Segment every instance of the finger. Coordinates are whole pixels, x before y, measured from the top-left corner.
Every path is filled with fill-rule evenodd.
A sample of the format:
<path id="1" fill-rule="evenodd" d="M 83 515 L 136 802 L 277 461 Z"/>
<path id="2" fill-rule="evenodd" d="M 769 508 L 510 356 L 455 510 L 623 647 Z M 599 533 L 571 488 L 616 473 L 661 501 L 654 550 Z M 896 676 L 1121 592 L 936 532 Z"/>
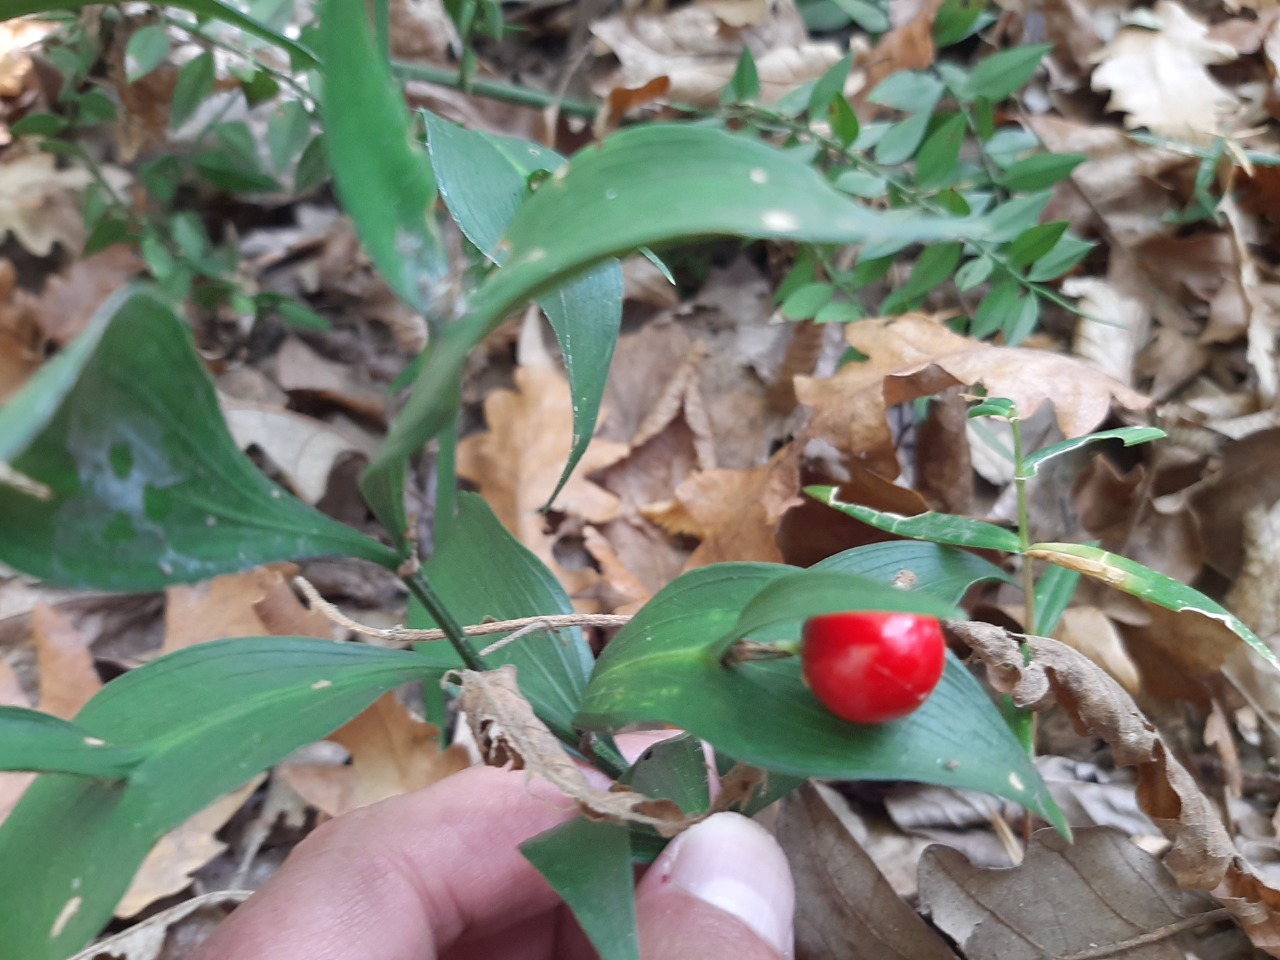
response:
<path id="1" fill-rule="evenodd" d="M 645 875 L 637 889 L 636 906 L 643 960 L 680 960 L 694 956 L 704 960 L 789 960 L 793 955 L 794 886 L 785 856 L 773 837 L 753 821 L 736 814 L 722 812 L 694 826 L 671 843 Z"/>
<path id="2" fill-rule="evenodd" d="M 517 848 L 520 843 L 577 815 L 576 805 L 541 781 L 516 772 L 476 766 L 449 777 L 424 790 L 396 797 L 327 822 L 299 845 L 276 876 L 222 925 L 192 960 L 231 960 L 268 955 L 278 960 L 433 960 L 469 928 L 501 929 L 553 908 L 559 900 Z"/>

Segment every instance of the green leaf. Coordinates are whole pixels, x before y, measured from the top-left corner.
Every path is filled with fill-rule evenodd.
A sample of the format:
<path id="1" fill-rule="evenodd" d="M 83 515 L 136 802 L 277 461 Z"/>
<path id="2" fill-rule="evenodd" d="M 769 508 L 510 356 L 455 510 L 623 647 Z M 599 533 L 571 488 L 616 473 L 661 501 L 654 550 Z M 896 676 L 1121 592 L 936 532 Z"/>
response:
<path id="1" fill-rule="evenodd" d="M 687 814 L 695 814 L 708 810 L 710 799 L 707 760 L 700 740 L 685 734 L 658 743 L 648 748 L 620 778 L 619 782 L 648 797 L 671 800 Z"/>
<path id="2" fill-rule="evenodd" d="M 812 87 L 808 103 L 808 112 L 811 117 L 818 118 L 826 116 L 829 108 L 837 98 L 843 100 L 843 90 L 852 69 L 853 55 L 851 51 L 829 68 Z M 856 138 L 856 128 L 853 136 L 841 140 L 847 144 Z M 844 100 L 845 109 L 849 108 L 848 100 Z M 857 123 L 855 115 L 854 120 L 855 128 Z"/>
<path id="3" fill-rule="evenodd" d="M 945 87 L 941 80 L 927 72 L 907 70 L 891 73 L 868 96 L 868 102 L 906 112 L 930 112 L 941 97 Z"/>
<path id="4" fill-rule="evenodd" d="M 580 817 L 552 829 L 520 845 L 521 852 L 568 905 L 602 960 L 640 960 L 628 829 L 619 825 Z"/>
<path id="5" fill-rule="evenodd" d="M 562 586 L 540 560 L 506 531 L 480 495 L 465 493 L 459 496 L 457 517 L 440 517 L 437 550 L 424 566 L 424 572 L 453 615 L 466 624 L 483 622 L 486 617 L 502 620 L 575 612 Z M 509 663 L 516 665 L 520 689 L 551 729 L 566 742 L 577 743 L 571 721 L 585 690 L 594 661 L 580 628 L 563 628 L 557 631 L 536 631 L 489 655 L 485 661 L 494 668 Z M 417 601 L 412 601 L 407 622 L 414 627 L 437 626 Z M 445 640 L 419 646 L 419 650 L 429 646 L 456 667 L 463 666 Z M 477 651 L 502 639 L 502 635 L 488 635 L 470 640 Z"/>
<path id="6" fill-rule="evenodd" d="M 1011 420 L 1018 417 L 1018 413 L 1016 405 L 1012 400 L 1001 397 L 987 397 L 967 411 L 967 418 L 972 419 L 983 417 L 993 417 Z"/>
<path id="7" fill-rule="evenodd" d="M 758 97 L 760 92 L 760 81 L 754 57 L 749 47 L 744 46 L 732 78 L 721 94 L 721 104 L 726 105 L 746 103 Z"/>
<path id="8" fill-rule="evenodd" d="M 322 0 L 318 38 L 326 69 L 320 104 L 326 134 L 325 139 L 337 191 L 376 267 L 403 301 L 421 312 L 428 312 L 436 284 L 446 271 L 446 255 L 432 215 L 436 186 L 428 158 L 410 133 L 408 113 L 384 58 L 378 53 L 365 7 L 340 0 Z"/>
<path id="9" fill-rule="evenodd" d="M 529 142 L 469 131 L 424 110 L 431 160 L 443 199 L 457 224 L 470 241 L 494 262 L 501 262 L 498 247 L 502 234 L 527 194 L 527 179 L 536 171 L 553 171 L 563 166 L 564 158 L 554 151 Z M 568 459 L 547 505 L 554 501 L 583 454 L 593 435 L 621 323 L 623 286 L 621 264 L 612 259 L 546 293 L 538 300 L 560 343 L 573 403 L 574 436 Z"/>
<path id="10" fill-rule="evenodd" d="M 1014 578 L 1000 568 L 973 553 L 953 547 L 929 542 L 900 540 L 877 543 L 851 549 L 824 559 L 809 569 L 838 571 L 857 574 L 887 583 L 893 583 L 903 573 L 909 574 L 912 589 L 941 598 L 951 603 L 958 603 L 974 584 L 985 581 L 997 581 L 1015 584 Z"/>
<path id="11" fill-rule="evenodd" d="M 1065 221 L 1055 221 L 1045 224 L 1034 226 L 1021 233 L 1009 246 L 1007 253 L 1010 262 L 1018 266 L 1027 266 L 1051 250 L 1063 235 L 1069 224 Z"/>
<path id="12" fill-rule="evenodd" d="M 1024 192 L 1041 190 L 1055 185 L 1068 177 L 1075 168 L 1088 159 L 1085 155 L 1073 154 L 1041 153 L 1019 160 L 1006 169 L 999 181 L 1011 192 Z"/>
<path id="13" fill-rule="evenodd" d="M 846 323 L 855 321 L 866 317 L 866 312 L 862 307 L 855 303 L 840 301 L 833 301 L 820 308 L 812 319 L 816 323 Z"/>
<path id="14" fill-rule="evenodd" d="M 454 418 L 462 369 L 469 351 L 518 305 L 600 260 L 642 247 L 687 237 L 732 235 L 843 244 L 883 238 L 914 242 L 984 235 L 983 221 L 896 215 L 868 210 L 838 193 L 809 165 L 754 139 L 698 125 L 657 124 L 627 129 L 586 150 L 539 187 L 514 216 L 504 237 L 505 263 L 471 298 L 471 313 L 462 321 L 448 325 L 427 351 L 408 402 L 392 426 L 382 450 L 361 479 L 366 497 L 381 515 L 394 504 L 396 483 L 409 459 Z"/>
<path id="15" fill-rule="evenodd" d="M 257 637 L 209 642 L 157 659 L 108 684 L 78 715 L 75 723 L 94 736 L 144 755 L 125 780 L 110 782 L 65 774 L 41 775 L 0 829 L 0 903 L 0 937 L 7 954 L 27 960 L 61 960 L 87 943 L 107 921 L 145 855 L 164 833 L 290 752 L 335 730 L 389 688 L 422 678 L 430 661 L 415 653 L 296 637 Z M 39 863 L 37 872 L 14 866 Z"/>
<path id="16" fill-rule="evenodd" d="M 1220 622 L 1244 641 L 1274 667 L 1280 670 L 1280 661 L 1267 645 L 1244 623 L 1220 605 L 1195 589 L 1130 559 L 1088 545 L 1064 543 L 1035 543 L 1026 552 L 1027 557 L 1044 560 L 1072 569 L 1115 588 L 1176 612 L 1191 611 Z"/>
<path id="17" fill-rule="evenodd" d="M 1024 459 L 1021 479 L 1027 479 L 1036 476 L 1039 466 L 1051 459 L 1081 448 L 1089 444 L 1114 439 L 1121 440 L 1125 446 L 1131 446 L 1165 438 L 1168 434 L 1160 428 L 1141 426 L 1129 426 L 1094 433 L 1065 440 L 1037 451 Z"/>
<path id="18" fill-rule="evenodd" d="M 267 120 L 266 142 L 274 169 L 281 173 L 295 157 L 299 155 L 310 139 L 312 122 L 310 114 L 304 105 L 298 100 L 289 100 L 279 106 Z"/>
<path id="19" fill-rule="evenodd" d="M 1015 316 L 1020 307 L 1023 288 L 1013 277 L 1005 276 L 995 283 L 974 312 L 969 331 L 970 336 L 979 339 L 984 339 L 1002 329 L 1009 318 Z"/>
<path id="20" fill-rule="evenodd" d="M 10 132 L 17 136 L 54 136 L 67 128 L 70 122 L 64 117 L 57 114 L 42 112 L 28 114 L 10 125 Z"/>
<path id="21" fill-rule="evenodd" d="M 988 220 L 990 228 L 989 239 L 999 243 L 1012 240 L 1037 224 L 1040 216 L 1052 197 L 1052 190 L 1013 199 L 998 206 L 993 210 Z"/>
<path id="22" fill-rule="evenodd" d="M 931 108 L 910 114 L 907 118 L 892 125 L 875 145 L 874 156 L 877 163 L 886 166 L 895 166 L 906 162 L 915 156 L 925 137 L 932 114 Z"/>
<path id="23" fill-rule="evenodd" d="M 1040 298 L 1029 291 L 1019 294 L 1017 309 L 1007 315 L 1002 331 L 1006 346 L 1016 346 L 1034 331 L 1040 315 Z"/>
<path id="24" fill-rule="evenodd" d="M 974 288 L 987 280 L 995 266 L 995 262 L 990 256 L 982 255 L 970 260 L 957 270 L 954 280 L 957 289 L 963 292 Z"/>
<path id="25" fill-rule="evenodd" d="M 812 486 L 804 489 L 807 494 L 835 509 L 877 529 L 901 536 L 943 544 L 991 549 L 1014 553 L 1022 552 L 1017 534 L 997 525 L 962 516 L 930 512 L 909 517 L 856 504 L 844 503 L 838 500 L 838 487 Z"/>
<path id="26" fill-rule="evenodd" d="M 1050 636 L 1057 628 L 1075 592 L 1081 575 L 1078 571 L 1054 564 L 1049 564 L 1046 570 L 1037 578 L 1034 591 L 1035 601 L 1035 622 L 1032 626 L 1032 632 L 1041 636 Z"/>
<path id="27" fill-rule="evenodd" d="M 297 67 L 317 66 L 314 54 L 304 46 L 221 0 L 169 0 L 166 5 L 189 11 L 203 18 L 220 20 L 287 52 Z M 0 8 L 0 21 L 28 15 L 55 11 L 76 10 L 96 4 L 99 0 L 6 0 Z"/>
<path id="28" fill-rule="evenodd" d="M 958 43 L 969 36 L 986 7 L 986 3 L 981 0 L 945 0 L 937 10 L 933 26 L 933 38 L 935 46 L 940 48 Z"/>
<path id="29" fill-rule="evenodd" d="M 1030 761 L 983 690 L 959 662 L 951 656 L 939 687 L 917 712 L 887 725 L 865 726 L 846 723 L 823 709 L 804 685 L 797 658 L 754 661 L 724 667 L 718 659 L 722 641 L 747 606 L 762 610 L 756 596 L 770 585 L 805 573 L 779 565 L 734 563 L 701 568 L 681 576 L 652 599 L 607 646 L 598 663 L 577 723 L 589 729 L 614 729 L 625 723 L 671 723 L 735 758 L 778 773 L 836 779 L 903 779 L 987 791 L 1016 800 L 1065 830 L 1063 820 Z M 912 593 L 899 591 L 899 603 L 909 603 Z"/>
<path id="30" fill-rule="evenodd" d="M 833 98 L 828 113 L 829 121 L 834 135 L 839 143 L 847 148 L 858 138 L 861 127 L 857 116 L 850 103 L 842 94 Z"/>
<path id="31" fill-rule="evenodd" d="M 48 772 L 59 772 L 106 779 L 119 779 L 135 767 L 142 758 L 142 754 L 137 748 L 113 746 L 75 724 L 36 710 L 0 706 L 0 770 Z"/>
<path id="32" fill-rule="evenodd" d="M 868 199 L 877 199 L 884 196 L 887 190 L 887 182 L 884 177 L 879 176 L 856 169 L 850 169 L 844 171 L 837 176 L 834 182 L 836 188 L 857 197 Z"/>
<path id="33" fill-rule="evenodd" d="M 1059 278 L 1068 272 L 1081 262 L 1096 245 L 1073 235 L 1069 230 L 1062 235 L 1054 247 L 1035 262 L 1028 274 L 1028 279 L 1034 282 L 1042 282 Z"/>
<path id="34" fill-rule="evenodd" d="M 1044 56 L 1052 48 L 1052 44 L 1018 46 L 992 55 L 979 62 L 970 74 L 966 93 L 972 97 L 985 97 L 995 102 L 1003 100 L 1024 86 L 1035 72 Z"/>
<path id="35" fill-rule="evenodd" d="M 197 109 L 212 93 L 215 80 L 215 64 L 211 52 L 204 52 L 184 64 L 178 75 L 173 94 L 170 116 L 170 127 L 176 130 L 184 125 L 194 114 Z"/>
<path id="36" fill-rule="evenodd" d="M 916 181 L 918 186 L 925 189 L 934 188 L 946 182 L 953 175 L 967 128 L 965 117 L 961 113 L 946 118 L 925 139 L 916 157 Z"/>
<path id="37" fill-rule="evenodd" d="M 957 242 L 930 245 L 923 251 L 913 267 L 912 272 L 906 284 L 891 294 L 882 305 L 882 314 L 891 315 L 902 312 L 916 305 L 928 293 L 952 275 L 962 255 L 963 245 Z"/>
<path id="38" fill-rule="evenodd" d="M 225 426 L 211 381 L 193 347 L 186 326 L 152 293 L 131 287 L 116 294 L 99 311 L 82 337 L 52 361 L 0 412 L 0 459 L 50 489 L 49 499 L 37 499 L 0 484 L 0 561 L 59 585 L 119 590 L 154 590 L 171 583 L 192 581 L 273 561 L 331 554 L 362 557 L 395 569 L 399 558 L 392 550 L 301 503 L 268 480 L 236 446 Z"/>
<path id="39" fill-rule="evenodd" d="M 798 288 L 787 297 L 780 307 L 782 313 L 788 320 L 799 321 L 811 319 L 832 300 L 835 292 L 834 286 L 829 283 L 809 283 Z"/>
<path id="40" fill-rule="evenodd" d="M 156 68 L 167 58 L 170 48 L 170 42 L 165 25 L 157 23 L 141 27 L 130 36 L 125 48 L 125 70 L 126 82 L 133 83 L 152 72 Z"/>

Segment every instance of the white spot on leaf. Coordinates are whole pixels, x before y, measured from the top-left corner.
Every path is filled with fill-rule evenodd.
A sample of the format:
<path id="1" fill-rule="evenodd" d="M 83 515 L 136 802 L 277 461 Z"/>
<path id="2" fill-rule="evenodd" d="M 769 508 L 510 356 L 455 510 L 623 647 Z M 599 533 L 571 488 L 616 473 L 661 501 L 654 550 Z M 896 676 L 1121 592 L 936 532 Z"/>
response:
<path id="1" fill-rule="evenodd" d="M 321 690 L 333 686 L 332 680 L 321 680 L 311 685 L 311 689 L 316 690 Z"/>
<path id="2" fill-rule="evenodd" d="M 799 225 L 798 219 L 791 213 L 781 210 L 770 210 L 763 213 L 761 218 L 763 226 L 768 230 L 785 233 L 795 231 Z"/>
<path id="3" fill-rule="evenodd" d="M 55 939 L 59 937 L 67 925 L 79 910 L 83 902 L 83 898 L 79 896 L 73 896 L 64 906 L 55 920 L 50 932 L 50 938 Z"/>
<path id="4" fill-rule="evenodd" d="M 767 184 L 770 179 L 766 171 L 760 168 L 753 168 L 749 173 L 749 177 L 752 182 L 761 185 Z"/>
<path id="5" fill-rule="evenodd" d="M 1012 788 L 1018 792 L 1022 792 L 1026 789 L 1023 782 L 1016 772 L 1011 772 L 1009 775 L 1008 780 Z"/>
<path id="6" fill-rule="evenodd" d="M 105 741 L 96 737 L 89 736 L 82 739 L 85 745 L 94 747 L 99 746 L 105 746 Z"/>

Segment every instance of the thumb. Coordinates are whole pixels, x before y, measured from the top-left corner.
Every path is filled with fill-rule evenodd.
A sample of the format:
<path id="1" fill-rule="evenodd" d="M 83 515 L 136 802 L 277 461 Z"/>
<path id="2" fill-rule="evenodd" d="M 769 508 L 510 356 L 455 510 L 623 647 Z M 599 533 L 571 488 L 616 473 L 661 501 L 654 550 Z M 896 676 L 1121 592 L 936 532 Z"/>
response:
<path id="1" fill-rule="evenodd" d="M 772 836 L 755 822 L 735 813 L 719 813 L 696 825 L 672 841 L 643 877 L 636 890 L 636 907 L 643 960 L 685 960 L 690 957 L 711 960 L 789 960 L 793 955 L 794 885 L 784 853 Z"/>

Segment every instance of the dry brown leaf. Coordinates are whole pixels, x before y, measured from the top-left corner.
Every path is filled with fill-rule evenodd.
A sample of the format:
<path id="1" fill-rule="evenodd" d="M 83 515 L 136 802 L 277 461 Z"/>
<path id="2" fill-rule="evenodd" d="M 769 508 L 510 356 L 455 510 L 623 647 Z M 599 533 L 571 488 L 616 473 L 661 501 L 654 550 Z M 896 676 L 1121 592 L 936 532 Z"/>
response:
<path id="1" fill-rule="evenodd" d="M 1213 805 L 1123 689 L 1088 658 L 1053 640 L 1031 636 L 1024 638 L 1032 657 L 1027 663 L 1018 639 L 1000 628 L 976 622 L 954 622 L 952 627 L 986 665 L 989 679 L 998 691 L 1010 693 L 1021 708 L 1042 709 L 1055 702 L 1067 713 L 1080 736 L 1096 736 L 1110 745 L 1117 765 L 1136 769 L 1138 804 L 1172 844 L 1162 860 L 1182 889 L 1208 890 L 1233 912 L 1257 947 L 1280 956 L 1280 892 L 1265 883 L 1235 848 Z"/>
<path id="2" fill-rule="evenodd" d="M 66 719 L 72 719 L 88 701 L 101 690 L 102 684 L 93 663 L 93 657 L 84 638 L 67 617 L 55 607 L 41 603 L 32 612 L 32 628 L 37 649 L 40 680 L 40 699 L 38 710 Z"/>
<path id="3" fill-rule="evenodd" d="M 226 849 L 226 844 L 216 838 L 215 834 L 244 804 L 265 778 L 266 774 L 259 774 L 248 783 L 216 801 L 161 838 L 139 867 L 131 885 L 115 909 L 115 915 L 122 918 L 132 917 L 157 900 L 180 892 L 190 885 L 192 874 Z"/>
<path id="4" fill-rule="evenodd" d="M 342 457 L 355 453 L 371 458 L 372 451 L 368 446 L 316 419 L 264 404 L 225 400 L 220 404 L 229 429 L 236 442 L 243 450 L 256 445 L 280 472 L 291 489 L 308 504 L 315 505 L 325 494 L 332 469 Z"/>
<path id="5" fill-rule="evenodd" d="M 83 331 L 101 305 L 114 293 L 144 269 L 144 262 L 126 245 L 115 245 L 86 258 L 72 260 L 65 270 L 48 278 L 40 296 L 31 302 L 45 337 L 59 346 L 65 346 Z"/>
<path id="6" fill-rule="evenodd" d="M 455 744 L 443 750 L 438 746 L 439 729 L 434 725 L 416 718 L 394 693 L 387 693 L 326 739 L 336 742 L 348 750 L 351 764 L 285 764 L 278 771 L 288 784 L 313 806 L 332 818 L 390 797 L 424 788 L 470 765 L 470 757 L 465 747 Z"/>
<path id="7" fill-rule="evenodd" d="M 247 899 L 253 891 L 245 890 L 222 890 L 197 896 L 143 920 L 118 933 L 100 940 L 74 956 L 70 960 L 186 960 L 239 903 Z"/>
<path id="8" fill-rule="evenodd" d="M 335 627 L 320 611 L 307 609 L 288 586 L 298 568 L 291 564 L 279 564 L 225 575 L 195 584 L 170 586 L 166 591 L 165 634 L 162 652 L 167 653 L 200 643 L 222 638 L 273 635 L 296 635 L 333 639 Z"/>
<path id="9" fill-rule="evenodd" d="M 1086 656 L 1104 669 L 1131 694 L 1136 695 L 1142 687 L 1137 667 L 1127 652 L 1122 638 L 1113 621 L 1099 608 L 1092 606 L 1073 606 L 1064 611 L 1061 622 L 1055 633 L 1056 638 Z"/>
<path id="10" fill-rule="evenodd" d="M 0 165 L 0 239 L 10 233 L 29 252 L 40 257 L 48 256 L 57 243 L 73 253 L 80 250 L 86 235 L 78 195 L 93 179 L 89 172 L 79 167 L 59 168 L 55 157 L 48 153 L 10 153 Z M 117 167 L 105 165 L 99 169 L 102 175 L 117 192 L 129 184 L 130 176 Z"/>
<path id="11" fill-rule="evenodd" d="M 478 484 L 483 495 L 505 527 L 554 571 L 572 597 L 590 588 L 596 580 L 594 571 L 565 568 L 552 553 L 556 537 L 545 530 L 545 521 L 540 511 L 556 487 L 572 442 L 572 405 L 568 385 L 561 373 L 551 367 L 523 366 L 515 370 L 516 390 L 493 391 L 484 401 L 488 432 L 467 438 L 458 445 L 458 474 Z M 597 525 L 612 519 L 619 511 L 619 499 L 586 477 L 618 461 L 627 451 L 626 445 L 594 438 L 556 501 L 556 510 Z"/>
<path id="12" fill-rule="evenodd" d="M 1126 27 L 1093 58 L 1099 65 L 1092 77 L 1093 90 L 1112 92 L 1107 109 L 1124 112 L 1126 127 L 1146 127 L 1160 136 L 1203 144 L 1230 131 L 1241 108 L 1240 100 L 1211 76 L 1205 66 L 1235 61 L 1237 54 L 1230 44 L 1208 38 L 1208 27 L 1173 0 L 1157 0 L 1153 14 L 1159 29 Z"/>
<path id="13" fill-rule="evenodd" d="M 1166 928 L 1184 929 L 1178 922 L 1212 908 L 1210 898 L 1177 889 L 1157 859 L 1129 842 L 1122 834 L 1105 828 L 1078 830 L 1070 843 L 1050 829 L 1036 832 L 1024 861 L 1017 869 L 986 869 L 969 864 L 960 852 L 937 845 L 926 850 L 920 869 L 921 906 L 937 927 L 958 943 L 965 956 L 997 960 L 1040 960 L 1045 957 L 1067 957 L 1115 946 L 1115 953 L 1134 960 L 1183 960 L 1187 953 L 1176 940 L 1167 939 L 1152 943 L 1126 943 Z"/>
<path id="14" fill-rule="evenodd" d="M 880 38 L 875 47 L 859 60 L 858 66 L 865 69 L 865 83 L 860 92 L 862 97 L 874 91 L 880 82 L 892 74 L 905 70 L 925 70 L 933 65 L 935 54 L 933 27 L 937 13 L 944 0 L 926 0 L 905 23 L 898 24 Z"/>
<path id="15" fill-rule="evenodd" d="M 787 855 L 796 883 L 796 957 L 800 960 L 825 960 L 836 957 L 851 960 L 954 960 L 955 955 L 942 940 L 895 892 L 866 851 L 852 836 L 813 784 L 807 784 L 784 799 L 777 837 Z"/>
<path id="16" fill-rule="evenodd" d="M 1111 378 L 1129 387 L 1134 383 L 1134 366 L 1139 348 L 1145 344 L 1150 318 L 1149 311 L 1141 301 L 1122 292 L 1106 279 L 1087 277 L 1069 277 L 1062 282 L 1062 293 L 1078 299 L 1078 307 L 1084 312 L 1077 322 L 1073 346 L 1074 353 Z"/>
<path id="17" fill-rule="evenodd" d="M 287 392 L 314 395 L 376 422 L 385 420 L 387 412 L 387 399 L 384 391 L 361 378 L 352 365 L 334 362 L 317 353 L 296 337 L 291 337 L 282 345 L 275 358 L 276 380 Z"/>
<path id="18" fill-rule="evenodd" d="M 971 422 L 967 416 L 968 403 L 963 399 L 961 388 L 955 387 L 938 394 L 929 404 L 926 416 L 920 425 L 916 446 L 916 489 L 929 503 L 930 509 L 942 512 L 967 515 L 973 506 L 973 461 L 968 429 Z"/>
<path id="19" fill-rule="evenodd" d="M 591 786 L 582 772 L 518 690 L 515 667 L 509 664 L 483 673 L 466 670 L 455 672 L 462 685 L 459 702 L 486 763 L 501 767 L 508 766 L 540 776 L 581 805 L 587 814 L 619 823 L 637 823 L 651 826 L 664 836 L 672 836 L 701 818 L 688 817 L 670 800 L 649 798 L 623 787 L 608 791 Z"/>
<path id="20" fill-rule="evenodd" d="M 699 473 L 680 485 L 672 502 L 648 506 L 641 513 L 672 533 L 697 537 L 701 541 L 686 563 L 686 569 L 724 561 L 781 561 L 782 554 L 777 542 L 777 534 L 784 515 L 793 507 L 801 503 L 800 489 L 799 446 L 789 443 L 765 465 L 750 470 L 715 470 Z"/>

